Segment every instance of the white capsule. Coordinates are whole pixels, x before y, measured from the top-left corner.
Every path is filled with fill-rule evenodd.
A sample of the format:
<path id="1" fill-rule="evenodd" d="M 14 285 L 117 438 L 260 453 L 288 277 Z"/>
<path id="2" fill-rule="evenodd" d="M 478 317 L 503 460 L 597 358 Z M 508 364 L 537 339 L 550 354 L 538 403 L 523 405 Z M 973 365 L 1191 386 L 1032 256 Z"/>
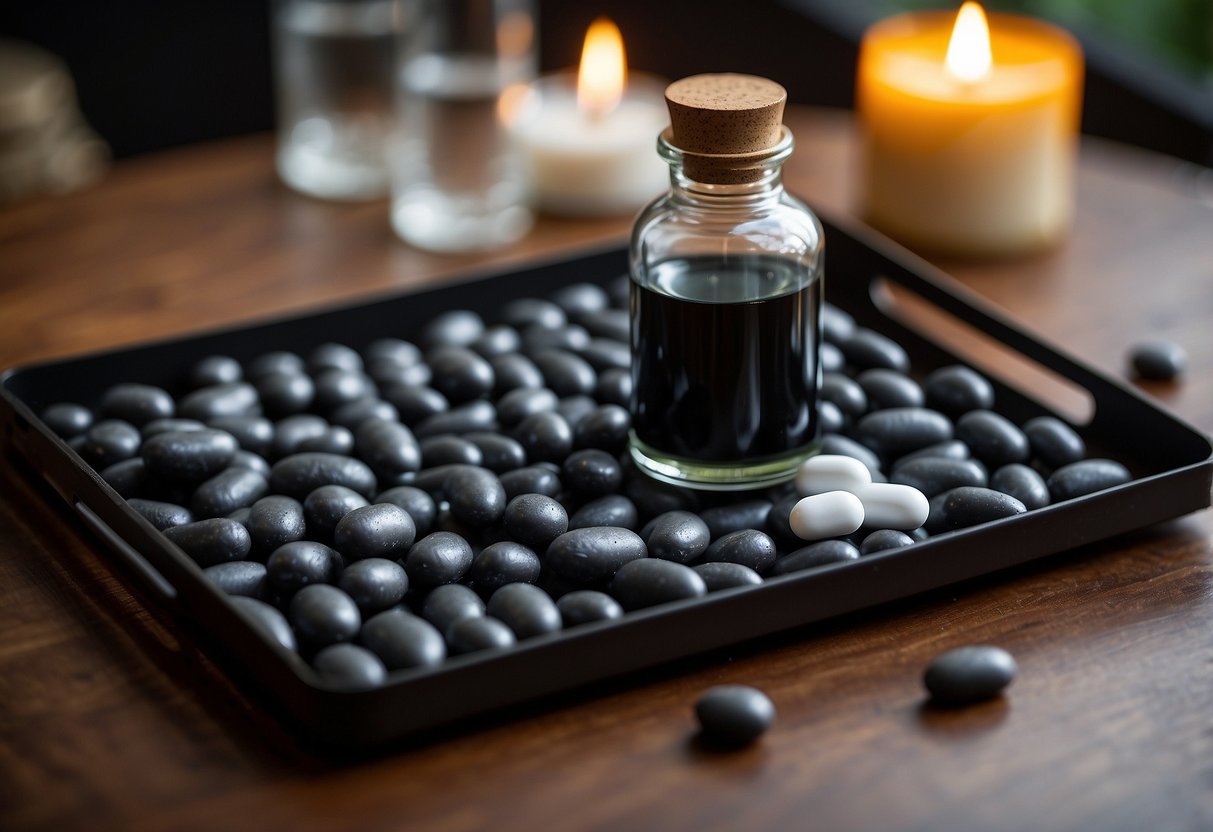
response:
<path id="1" fill-rule="evenodd" d="M 853 493 L 859 488 L 872 482 L 872 476 L 867 466 L 857 459 L 843 455 L 832 455 L 826 454 L 812 457 L 804 462 L 798 470 L 795 482 L 798 493 L 803 496 L 815 495 L 833 491 L 848 491 Z"/>
<path id="2" fill-rule="evenodd" d="M 889 483 L 872 483 L 857 490 L 856 495 L 863 505 L 865 517 L 864 524 L 871 528 L 886 528 L 908 530 L 920 527 L 927 519 L 930 509 L 928 500 L 924 494 L 912 486 Z"/>
<path id="3" fill-rule="evenodd" d="M 859 529 L 864 523 L 864 506 L 857 496 L 847 491 L 836 490 L 828 492 L 807 496 L 797 502 L 792 508 L 789 520 L 792 531 L 799 537 L 806 540 L 824 539 L 849 534 Z"/>

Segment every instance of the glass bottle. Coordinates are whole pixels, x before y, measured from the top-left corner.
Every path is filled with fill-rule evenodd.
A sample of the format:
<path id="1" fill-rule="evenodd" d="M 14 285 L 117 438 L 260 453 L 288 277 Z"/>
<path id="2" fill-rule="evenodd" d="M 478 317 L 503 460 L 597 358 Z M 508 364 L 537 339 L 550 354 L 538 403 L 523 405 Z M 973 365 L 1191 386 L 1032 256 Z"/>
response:
<path id="1" fill-rule="evenodd" d="M 632 377 L 630 455 L 642 472 L 663 481 L 709 490 L 738 490 L 763 487 L 791 479 L 802 461 L 816 452 L 820 440 L 817 413 L 823 257 L 823 229 L 808 207 L 785 192 L 780 169 L 792 153 L 793 138 L 781 121 L 786 92 L 772 81 L 745 75 L 706 75 L 683 79 L 666 89 L 672 124 L 658 140 L 658 152 L 671 167 L 671 191 L 648 206 L 634 224 L 630 250 Z"/>

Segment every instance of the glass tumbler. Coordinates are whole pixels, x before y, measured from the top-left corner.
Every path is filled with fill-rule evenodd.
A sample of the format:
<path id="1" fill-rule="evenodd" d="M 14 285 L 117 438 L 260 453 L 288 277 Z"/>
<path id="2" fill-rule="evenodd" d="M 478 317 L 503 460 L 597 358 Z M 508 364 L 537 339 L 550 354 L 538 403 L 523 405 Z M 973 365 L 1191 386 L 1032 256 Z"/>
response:
<path id="1" fill-rule="evenodd" d="M 443 252 L 486 250 L 508 245 L 524 235 L 532 225 L 529 178 L 524 161 L 508 135 L 505 123 L 511 101 L 518 100 L 536 72 L 534 0 L 416 0 L 410 19 L 415 22 L 401 34 L 396 79 L 397 127 L 389 154 L 392 184 L 391 222 L 400 239 L 419 248 Z"/>
<path id="2" fill-rule="evenodd" d="M 338 200 L 369 200 L 387 195 L 389 180 L 385 152 L 393 125 L 392 86 L 393 51 L 403 9 L 396 0 L 275 0 L 273 7 L 274 74 L 278 121 L 277 167 L 281 180 L 293 189 L 315 197 Z"/>

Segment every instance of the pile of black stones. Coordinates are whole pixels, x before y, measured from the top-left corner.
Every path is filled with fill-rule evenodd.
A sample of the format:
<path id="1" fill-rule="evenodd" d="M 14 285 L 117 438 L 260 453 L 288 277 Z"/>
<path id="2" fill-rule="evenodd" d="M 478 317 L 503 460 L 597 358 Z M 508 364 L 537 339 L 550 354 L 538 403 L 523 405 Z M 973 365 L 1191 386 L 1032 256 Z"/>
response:
<path id="1" fill-rule="evenodd" d="M 245 362 L 217 354 L 196 362 L 175 392 L 141 383 L 118 383 L 91 405 L 55 403 L 41 416 L 130 506 L 181 548 L 266 636 L 301 654 L 329 684 L 350 689 L 377 686 L 393 670 L 437 665 L 453 655 L 494 648 L 658 605 L 859 557 L 1126 482 L 1130 472 L 1110 459 L 1087 459 L 1083 440 L 1065 423 L 1046 415 L 1017 426 L 994 410 L 994 389 L 982 375 L 960 364 L 914 376 L 905 349 L 829 304 L 824 310 L 820 407 L 825 452 L 860 458 L 880 480 L 911 484 L 931 499 L 931 516 L 918 530 L 871 529 L 807 545 L 789 529 L 794 486 L 724 497 L 662 484 L 634 470 L 626 454 L 631 386 L 626 277 L 605 288 L 587 283 L 566 286 L 545 299 L 522 298 L 504 304 L 491 324 L 467 309 L 444 312 L 405 339 L 379 338 L 359 349 L 325 342 L 304 355 L 275 350 Z"/>

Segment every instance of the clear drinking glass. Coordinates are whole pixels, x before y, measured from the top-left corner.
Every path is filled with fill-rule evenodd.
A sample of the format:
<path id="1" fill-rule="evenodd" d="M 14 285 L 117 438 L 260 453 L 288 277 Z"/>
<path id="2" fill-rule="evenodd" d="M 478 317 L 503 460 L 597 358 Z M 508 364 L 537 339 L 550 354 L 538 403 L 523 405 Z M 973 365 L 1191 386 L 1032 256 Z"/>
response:
<path id="1" fill-rule="evenodd" d="M 510 244 L 525 234 L 532 224 L 529 177 L 523 160 L 507 134 L 503 120 L 509 99 L 536 76 L 534 0 L 415 0 L 413 23 L 401 35 L 396 76 L 397 127 L 389 154 L 392 184 L 391 225 L 403 240 L 420 248 L 438 251 L 464 251 L 495 248 Z"/>
<path id="2" fill-rule="evenodd" d="M 325 199 L 362 200 L 386 196 L 389 182 L 385 153 L 393 125 L 391 78 L 395 37 L 400 27 L 400 7 L 397 0 L 276 0 L 273 6 L 274 65 L 278 118 L 277 169 L 282 180 L 295 190 Z"/>

